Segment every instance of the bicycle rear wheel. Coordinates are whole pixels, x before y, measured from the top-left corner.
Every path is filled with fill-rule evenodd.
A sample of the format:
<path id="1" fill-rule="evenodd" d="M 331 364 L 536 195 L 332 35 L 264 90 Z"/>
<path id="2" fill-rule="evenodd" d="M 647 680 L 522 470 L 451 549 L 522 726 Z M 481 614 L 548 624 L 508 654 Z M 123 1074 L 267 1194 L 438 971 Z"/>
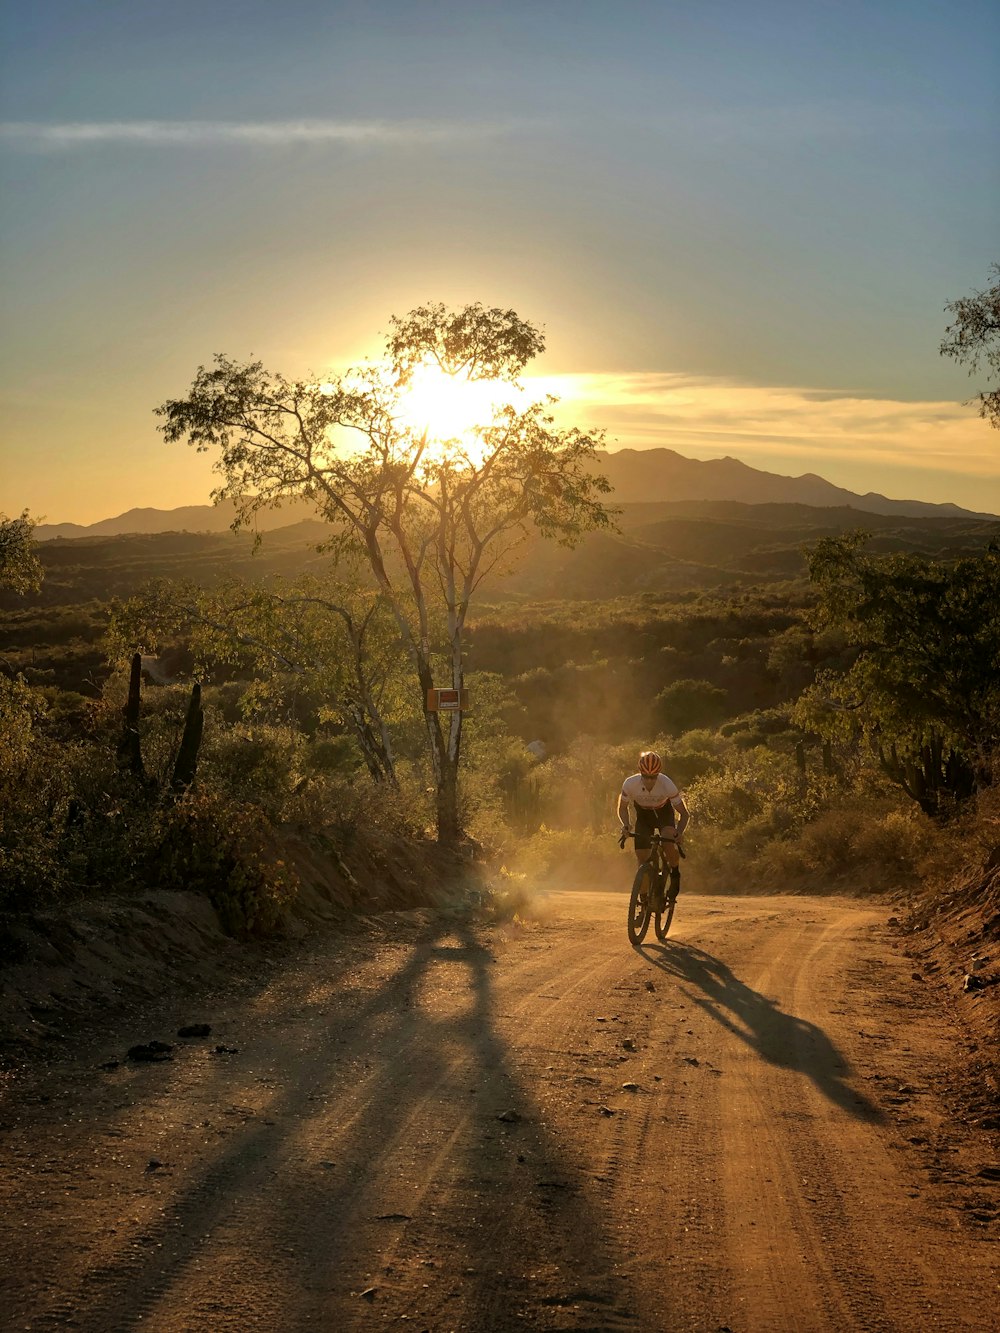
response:
<path id="1" fill-rule="evenodd" d="M 628 921 L 628 937 L 633 946 L 638 946 L 644 939 L 650 922 L 655 881 L 655 873 L 652 866 L 647 862 L 640 865 L 635 875 L 630 898 Z"/>

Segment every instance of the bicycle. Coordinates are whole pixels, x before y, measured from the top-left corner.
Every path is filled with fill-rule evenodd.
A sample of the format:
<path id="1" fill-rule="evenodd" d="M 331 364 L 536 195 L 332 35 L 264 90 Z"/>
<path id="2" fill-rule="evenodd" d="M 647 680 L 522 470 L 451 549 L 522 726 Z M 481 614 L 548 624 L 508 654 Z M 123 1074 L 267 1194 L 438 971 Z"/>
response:
<path id="1" fill-rule="evenodd" d="M 655 917 L 655 935 L 660 942 L 666 939 L 673 917 L 676 899 L 664 893 L 669 867 L 664 859 L 661 845 L 674 840 L 662 838 L 657 829 L 651 835 L 650 857 L 638 866 L 631 891 L 627 928 L 629 939 L 633 946 L 641 944 L 648 930 L 650 920 Z M 626 838 L 635 838 L 635 832 L 622 833 L 619 843 L 623 848 Z M 678 842 L 677 847 L 681 857 L 685 856 L 683 848 Z"/>

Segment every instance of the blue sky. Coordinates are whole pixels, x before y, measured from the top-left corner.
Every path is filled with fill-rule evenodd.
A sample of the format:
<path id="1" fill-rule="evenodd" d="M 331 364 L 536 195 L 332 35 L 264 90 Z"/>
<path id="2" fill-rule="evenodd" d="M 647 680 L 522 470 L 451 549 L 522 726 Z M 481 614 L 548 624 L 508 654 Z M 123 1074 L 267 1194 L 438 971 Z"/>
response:
<path id="1" fill-rule="evenodd" d="M 99 3 L 4 0 L 0 92 L 2 326 L 0 508 L 86 522 L 132 506 L 203 502 L 210 486 L 205 460 L 159 441 L 151 408 L 181 391 L 215 351 L 258 357 L 289 374 L 343 364 L 374 350 L 389 315 L 425 301 L 502 303 L 545 325 L 550 349 L 537 369 L 561 377 L 567 411 L 601 423 L 620 445 L 666 445 L 694 457 L 732 455 L 779 472 L 816 471 L 847 487 L 1000 510 L 999 436 L 960 403 L 976 386 L 938 354 L 946 301 L 987 283 L 989 262 L 1000 258 L 1000 171 L 998 165 L 1000 11 L 989 3 L 555 3 L 505 4 Z"/>

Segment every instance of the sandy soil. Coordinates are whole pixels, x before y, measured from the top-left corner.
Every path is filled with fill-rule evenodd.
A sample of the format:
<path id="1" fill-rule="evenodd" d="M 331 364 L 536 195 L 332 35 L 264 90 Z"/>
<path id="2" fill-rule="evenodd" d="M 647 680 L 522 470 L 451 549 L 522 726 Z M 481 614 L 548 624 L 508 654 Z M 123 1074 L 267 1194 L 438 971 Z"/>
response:
<path id="1" fill-rule="evenodd" d="M 524 927 L 480 928 L 412 913 L 386 917 L 362 935 L 327 937 L 207 1006 L 166 1002 L 156 1017 L 136 1014 L 47 1067 L 23 1069 L 8 1081 L 0 1107 L 3 1228 L 0 1255 L 0 1322 L 8 1329 L 153 1330 L 662 1330 L 755 1333 L 993 1328 L 1000 1303 L 1000 1140 L 987 1121 L 967 1114 L 976 997 L 956 995 L 950 980 L 921 975 L 885 911 L 846 900 L 682 897 L 669 943 L 627 947 L 622 896 L 562 892 L 547 899 L 545 919 Z M 146 1065 L 124 1059 L 127 1046 L 153 1037 L 175 1042 L 172 1060 Z M 177 1041 L 174 1028 L 200 1019 L 213 1025 L 208 1039 Z"/>

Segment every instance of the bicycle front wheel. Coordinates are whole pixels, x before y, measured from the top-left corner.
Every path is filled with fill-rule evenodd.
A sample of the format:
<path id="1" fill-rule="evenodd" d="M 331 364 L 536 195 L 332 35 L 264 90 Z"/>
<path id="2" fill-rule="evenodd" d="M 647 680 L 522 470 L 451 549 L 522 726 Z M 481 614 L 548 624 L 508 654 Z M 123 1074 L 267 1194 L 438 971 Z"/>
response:
<path id="1" fill-rule="evenodd" d="M 662 905 L 662 910 L 658 910 L 655 915 L 655 933 L 658 940 L 663 942 L 667 937 L 674 912 L 676 899 L 668 897 Z"/>
<path id="2" fill-rule="evenodd" d="M 641 944 L 647 932 L 651 917 L 653 896 L 655 885 L 655 873 L 652 866 L 647 862 L 640 865 L 635 875 L 630 898 L 628 921 L 628 934 L 630 942 L 634 946 Z"/>

